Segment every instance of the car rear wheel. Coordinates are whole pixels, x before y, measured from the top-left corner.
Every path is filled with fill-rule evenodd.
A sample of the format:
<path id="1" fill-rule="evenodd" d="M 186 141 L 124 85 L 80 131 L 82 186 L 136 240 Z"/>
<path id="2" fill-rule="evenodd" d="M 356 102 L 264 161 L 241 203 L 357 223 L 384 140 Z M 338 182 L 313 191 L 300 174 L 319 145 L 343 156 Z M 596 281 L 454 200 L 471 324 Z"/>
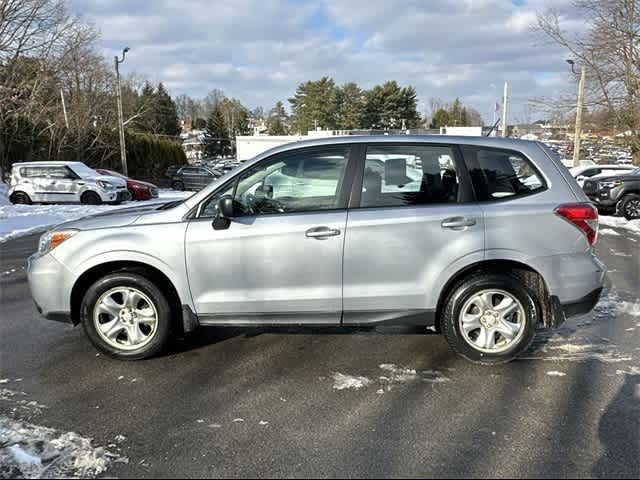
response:
<path id="1" fill-rule="evenodd" d="M 171 332 L 171 309 L 164 293 L 150 280 L 136 273 L 121 272 L 109 275 L 95 282 L 85 294 L 81 307 L 81 320 L 85 331 L 90 340 L 98 350 L 113 357 L 125 360 L 137 360 L 152 357 L 162 352 L 168 343 Z"/>
<path id="2" fill-rule="evenodd" d="M 32 204 L 32 200 L 30 198 L 26 193 L 22 192 L 16 192 L 11 195 L 10 199 L 11 203 L 15 204 L 30 205 Z"/>
<path id="3" fill-rule="evenodd" d="M 518 276 L 505 273 L 481 273 L 469 277 L 456 285 L 445 302 L 442 320 L 442 330 L 449 344 L 454 351 L 471 362 L 488 365 L 506 363 L 513 360 L 530 347 L 535 335 L 535 327 L 538 322 L 538 308 L 535 293 L 529 290 Z"/>
<path id="4" fill-rule="evenodd" d="M 81 203 L 89 205 L 98 205 L 102 203 L 102 201 L 100 197 L 97 193 L 90 191 L 89 192 L 85 192 L 81 197 Z"/>
<path id="5" fill-rule="evenodd" d="M 621 201 L 619 205 L 619 212 L 628 220 L 640 219 L 640 195 L 636 194 L 629 194 L 624 197 Z"/>

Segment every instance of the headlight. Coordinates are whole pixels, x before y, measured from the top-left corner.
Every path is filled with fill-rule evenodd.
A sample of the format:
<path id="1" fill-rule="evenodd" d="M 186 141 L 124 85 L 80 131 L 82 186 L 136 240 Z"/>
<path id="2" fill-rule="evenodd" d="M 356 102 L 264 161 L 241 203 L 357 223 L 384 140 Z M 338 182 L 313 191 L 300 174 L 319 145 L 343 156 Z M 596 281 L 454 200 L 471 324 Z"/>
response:
<path id="1" fill-rule="evenodd" d="M 112 184 L 108 182 L 100 180 L 100 181 L 97 182 L 98 186 L 106 190 L 111 190 L 115 188 L 116 187 Z"/>
<path id="2" fill-rule="evenodd" d="M 620 180 L 616 180 L 614 181 L 609 181 L 601 182 L 600 181 L 599 186 L 604 189 L 611 189 L 621 185 L 623 182 Z"/>
<path id="3" fill-rule="evenodd" d="M 48 253 L 67 240 L 73 236 L 79 231 L 75 230 L 64 230 L 62 231 L 51 231 L 44 234 L 40 237 L 39 245 L 38 250 L 38 254 L 42 256 Z"/>

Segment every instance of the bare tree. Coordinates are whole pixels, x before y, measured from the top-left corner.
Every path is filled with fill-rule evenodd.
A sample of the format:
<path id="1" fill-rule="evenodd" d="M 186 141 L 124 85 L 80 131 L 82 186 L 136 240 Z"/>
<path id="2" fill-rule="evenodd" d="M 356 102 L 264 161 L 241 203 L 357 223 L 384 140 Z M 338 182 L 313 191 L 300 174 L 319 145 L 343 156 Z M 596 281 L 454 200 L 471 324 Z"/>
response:
<path id="1" fill-rule="evenodd" d="M 574 7 L 583 17 L 587 27 L 584 34 L 570 35 L 562 28 L 561 15 L 556 11 L 549 11 L 538 16 L 538 28 L 554 42 L 568 50 L 577 62 L 586 67 L 587 76 L 586 103 L 596 109 L 606 109 L 615 124 L 615 129 L 624 134 L 625 141 L 632 151 L 635 164 L 640 166 L 640 0 L 575 0 Z"/>

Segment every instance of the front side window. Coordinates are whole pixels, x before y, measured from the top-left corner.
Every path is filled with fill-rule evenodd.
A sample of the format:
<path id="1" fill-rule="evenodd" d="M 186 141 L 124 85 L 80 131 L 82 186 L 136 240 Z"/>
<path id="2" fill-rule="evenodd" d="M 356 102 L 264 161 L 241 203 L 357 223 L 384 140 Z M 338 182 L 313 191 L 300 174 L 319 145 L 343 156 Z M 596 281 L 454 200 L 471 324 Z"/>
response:
<path id="1" fill-rule="evenodd" d="M 364 208 L 381 207 L 391 207 L 451 203 L 457 203 L 460 183 L 452 149 L 446 146 L 425 145 L 415 146 L 369 146 L 367 150 L 360 205 Z"/>
<path id="2" fill-rule="evenodd" d="M 497 200 L 522 196 L 538 192 L 547 188 L 542 177 L 529 161 L 523 155 L 516 152 L 486 147 L 462 146 L 463 155 L 469 171 L 478 200 L 483 201 Z"/>
<path id="3" fill-rule="evenodd" d="M 254 215 L 303 212 L 336 209 L 341 207 L 339 195 L 349 156 L 349 147 L 337 147 L 317 148 L 277 154 L 261 162 L 239 178 L 235 192 L 234 199 L 244 215 Z"/>

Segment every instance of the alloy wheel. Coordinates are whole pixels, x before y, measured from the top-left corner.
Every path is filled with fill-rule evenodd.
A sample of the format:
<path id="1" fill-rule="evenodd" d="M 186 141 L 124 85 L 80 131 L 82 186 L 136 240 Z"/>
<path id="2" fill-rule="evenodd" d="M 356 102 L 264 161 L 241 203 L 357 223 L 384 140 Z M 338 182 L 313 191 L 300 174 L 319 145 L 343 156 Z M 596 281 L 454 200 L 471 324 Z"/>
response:
<path id="1" fill-rule="evenodd" d="M 526 317 L 525 311 L 520 301 L 511 294 L 503 290 L 483 290 L 478 292 L 465 302 L 459 317 L 459 325 L 462 336 L 469 345 L 480 352 L 491 354 L 499 354 L 509 349 L 521 340 L 525 332 Z"/>
<path id="2" fill-rule="evenodd" d="M 99 298 L 94 307 L 93 318 L 95 329 L 101 339 L 114 348 L 128 351 L 138 349 L 148 344 L 156 334 L 158 325 L 158 314 L 155 306 L 148 296 L 139 290 L 131 287 L 116 287 L 106 292 Z"/>

